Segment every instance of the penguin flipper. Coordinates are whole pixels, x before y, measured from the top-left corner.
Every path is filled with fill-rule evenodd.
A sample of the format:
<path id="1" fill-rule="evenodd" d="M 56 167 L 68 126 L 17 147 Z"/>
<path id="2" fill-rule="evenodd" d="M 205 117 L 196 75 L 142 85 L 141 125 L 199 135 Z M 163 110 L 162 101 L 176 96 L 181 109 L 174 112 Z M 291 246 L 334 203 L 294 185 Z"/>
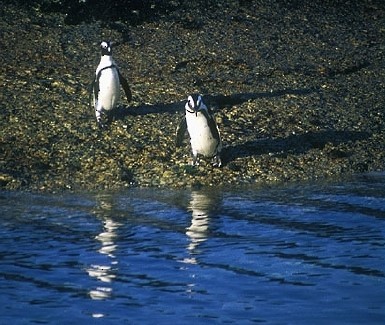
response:
<path id="1" fill-rule="evenodd" d="M 92 98 L 95 93 L 95 87 L 96 81 L 97 80 L 93 79 L 88 88 L 89 98 L 88 96 L 88 101 L 90 109 L 94 110 L 93 103 L 93 102 Z"/>
<path id="2" fill-rule="evenodd" d="M 132 93 L 130 89 L 129 85 L 127 81 L 124 77 L 117 68 L 118 75 L 119 77 L 119 81 L 124 91 L 128 102 L 130 102 L 132 98 Z"/>
<path id="3" fill-rule="evenodd" d="M 177 128 L 176 133 L 176 140 L 175 144 L 177 148 L 178 147 L 182 146 L 182 145 L 186 131 L 187 131 L 187 123 L 185 115 L 180 122 Z"/>
<path id="4" fill-rule="evenodd" d="M 215 121 L 215 120 L 214 116 L 210 114 L 203 110 L 202 112 L 205 116 L 206 117 L 209 128 L 215 140 L 216 139 L 219 143 L 220 139 L 220 136 L 217 125 Z"/>

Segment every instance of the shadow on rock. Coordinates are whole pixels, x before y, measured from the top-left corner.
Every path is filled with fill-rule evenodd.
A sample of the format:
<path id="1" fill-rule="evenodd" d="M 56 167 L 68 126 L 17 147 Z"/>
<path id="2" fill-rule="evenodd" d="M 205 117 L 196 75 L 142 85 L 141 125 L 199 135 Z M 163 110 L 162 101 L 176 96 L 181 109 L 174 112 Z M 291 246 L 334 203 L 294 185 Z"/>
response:
<path id="1" fill-rule="evenodd" d="M 335 146 L 342 143 L 367 139 L 371 135 L 367 132 L 349 131 L 331 131 L 311 132 L 291 136 L 284 138 L 267 138 L 250 141 L 237 145 L 225 147 L 222 152 L 224 165 L 238 158 L 256 155 L 270 154 L 284 156 L 291 154 L 299 155 L 307 152 L 312 149 L 322 149 L 329 143 Z M 353 153 L 336 149 L 329 152 L 328 154 L 334 158 L 342 158 L 350 156 Z"/>
<path id="2" fill-rule="evenodd" d="M 302 89 L 287 89 L 268 92 L 246 93 L 241 93 L 230 95 L 224 95 L 220 94 L 216 95 L 204 95 L 203 98 L 204 102 L 210 107 L 214 109 L 222 109 L 226 107 L 230 107 L 242 104 L 249 101 L 264 98 L 271 98 L 289 95 L 307 95 L 315 93 L 321 95 L 321 91 L 316 88 L 304 88 Z M 183 112 L 184 108 L 185 100 L 178 102 L 140 105 L 135 107 L 129 106 L 118 107 L 115 114 L 117 119 L 122 119 L 126 116 L 141 116 L 149 114 L 172 113 L 179 112 Z"/>
<path id="3" fill-rule="evenodd" d="M 216 95 L 208 95 L 204 96 L 204 101 L 211 107 L 215 109 L 222 109 L 226 107 L 229 107 L 242 104 L 251 100 L 255 100 L 263 98 L 272 98 L 279 97 L 287 95 L 307 95 L 315 93 L 321 95 L 321 91 L 316 88 L 310 88 L 292 89 L 287 89 L 279 90 L 267 92 L 245 93 L 241 93 L 230 95 L 224 95 L 220 94 Z"/>

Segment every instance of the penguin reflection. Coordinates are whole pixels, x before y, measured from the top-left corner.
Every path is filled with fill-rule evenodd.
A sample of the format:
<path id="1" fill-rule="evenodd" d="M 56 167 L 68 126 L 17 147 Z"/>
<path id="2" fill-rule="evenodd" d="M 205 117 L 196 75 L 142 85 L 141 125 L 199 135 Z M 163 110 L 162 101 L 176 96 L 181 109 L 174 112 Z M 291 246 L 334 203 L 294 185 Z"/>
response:
<path id="1" fill-rule="evenodd" d="M 98 252 L 104 256 L 108 257 L 108 261 L 102 265 L 98 264 L 92 264 L 87 270 L 89 275 L 99 280 L 102 284 L 89 292 L 91 298 L 97 300 L 105 299 L 110 297 L 112 293 L 112 288 L 107 284 L 112 283 L 116 276 L 115 272 L 118 262 L 114 253 L 117 247 L 115 243 L 116 235 L 117 237 L 116 230 L 122 225 L 110 217 L 112 208 L 109 195 L 105 197 L 100 197 L 99 205 L 96 211 L 97 216 L 103 219 L 103 231 L 94 238 L 99 241 L 101 245 Z"/>
<path id="2" fill-rule="evenodd" d="M 186 228 L 186 234 L 190 240 L 189 244 L 187 248 L 189 254 L 189 258 L 184 259 L 184 263 L 197 264 L 196 255 L 199 254 L 199 245 L 206 241 L 208 237 L 210 216 L 208 215 L 214 208 L 218 201 L 216 196 L 210 195 L 212 193 L 208 193 L 197 191 L 193 191 L 191 194 L 191 199 L 188 208 L 192 213 L 191 225 Z"/>

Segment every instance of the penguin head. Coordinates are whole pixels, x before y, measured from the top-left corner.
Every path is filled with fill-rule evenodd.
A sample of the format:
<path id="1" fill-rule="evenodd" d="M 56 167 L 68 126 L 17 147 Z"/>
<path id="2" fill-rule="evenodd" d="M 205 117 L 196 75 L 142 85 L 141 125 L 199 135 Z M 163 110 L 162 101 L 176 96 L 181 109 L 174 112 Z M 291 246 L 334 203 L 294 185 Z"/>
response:
<path id="1" fill-rule="evenodd" d="M 108 41 L 102 41 L 100 44 L 101 52 L 102 56 L 105 55 L 111 56 L 112 54 L 112 42 Z"/>
<path id="2" fill-rule="evenodd" d="M 195 113 L 195 115 L 197 115 L 199 111 L 204 110 L 204 109 L 207 110 L 207 108 L 203 101 L 202 96 L 199 94 L 193 94 L 188 96 L 187 102 L 185 106 L 186 111 L 189 113 Z"/>

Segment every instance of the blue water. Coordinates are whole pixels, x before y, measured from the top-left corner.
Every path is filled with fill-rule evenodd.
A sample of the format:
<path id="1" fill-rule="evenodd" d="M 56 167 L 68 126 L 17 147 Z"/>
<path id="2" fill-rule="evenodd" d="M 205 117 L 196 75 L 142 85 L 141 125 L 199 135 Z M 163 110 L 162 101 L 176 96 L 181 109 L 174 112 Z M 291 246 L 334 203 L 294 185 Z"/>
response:
<path id="1" fill-rule="evenodd" d="M 350 180 L 331 183 L 300 184 L 262 188 L 193 190 L 130 189 L 117 193 L 97 193 L 52 195 L 0 192 L 0 324 L 84 324 L 161 324 L 251 323 L 287 324 L 385 324 L 385 173 L 356 176 Z"/>

